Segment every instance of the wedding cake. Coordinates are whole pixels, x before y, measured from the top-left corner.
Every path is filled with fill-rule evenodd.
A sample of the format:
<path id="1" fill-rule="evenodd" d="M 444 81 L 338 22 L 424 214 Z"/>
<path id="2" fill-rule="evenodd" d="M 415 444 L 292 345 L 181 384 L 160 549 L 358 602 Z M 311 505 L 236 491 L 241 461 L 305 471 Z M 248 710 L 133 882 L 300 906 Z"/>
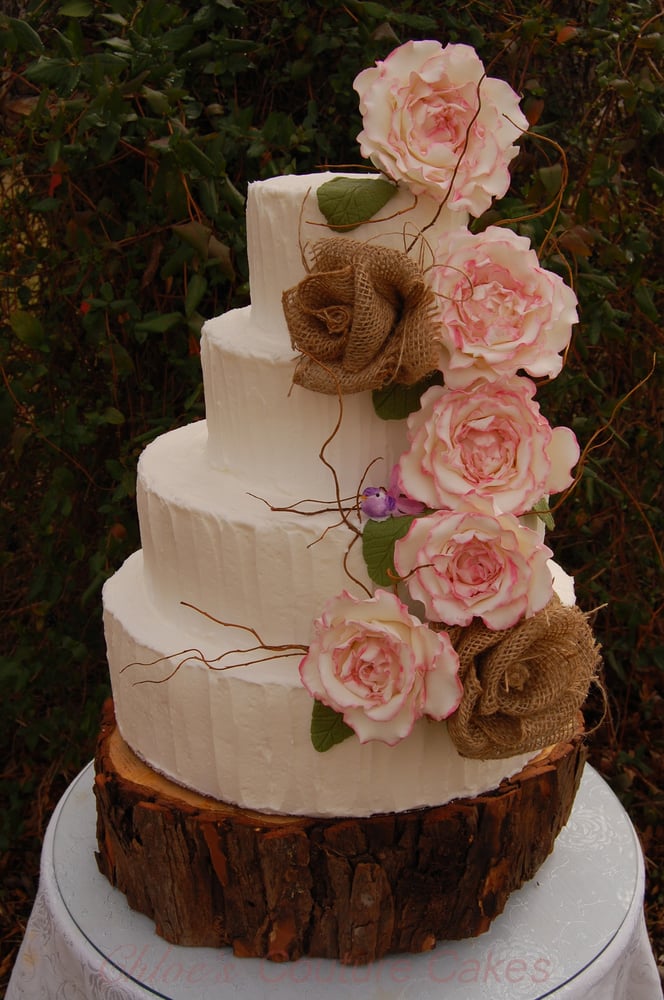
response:
<path id="1" fill-rule="evenodd" d="M 114 709 L 107 710 L 97 761 L 99 867 L 170 941 L 232 946 L 237 953 L 289 960 L 308 953 L 359 963 L 485 929 L 512 889 L 535 872 L 568 815 L 582 763 L 579 711 L 596 668 L 597 650 L 568 578 L 544 541 L 548 497 L 570 487 L 579 450 L 571 430 L 550 427 L 536 406 L 534 377 L 556 376 L 576 317 L 574 295 L 558 276 L 542 269 L 526 239 L 498 226 L 473 235 L 467 224 L 506 191 L 516 140 L 527 127 L 513 91 L 488 77 L 468 46 L 410 42 L 356 79 L 364 123 L 360 147 L 381 173 L 284 176 L 249 185 L 246 214 L 251 304 L 206 322 L 201 343 L 206 419 L 163 435 L 146 448 L 138 464 L 137 499 L 142 546 L 104 586 L 104 616 Z M 556 789 L 538 823 L 532 817 L 545 782 Z M 509 831 L 503 820 L 508 799 L 513 810 Z"/>

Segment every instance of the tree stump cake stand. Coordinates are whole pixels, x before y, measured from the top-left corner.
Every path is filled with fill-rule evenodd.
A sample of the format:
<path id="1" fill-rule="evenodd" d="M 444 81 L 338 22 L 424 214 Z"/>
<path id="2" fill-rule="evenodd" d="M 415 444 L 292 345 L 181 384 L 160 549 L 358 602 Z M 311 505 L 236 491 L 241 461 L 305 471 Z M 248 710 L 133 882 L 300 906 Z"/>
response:
<path id="1" fill-rule="evenodd" d="M 181 788 L 143 764 L 120 737 L 110 700 L 106 705 L 95 759 L 97 812 L 98 868 L 126 896 L 130 906 L 154 920 L 157 932 L 169 942 L 189 946 L 231 947 L 236 955 L 286 961 L 308 956 L 339 959 L 344 964 L 365 964 L 395 952 L 424 952 L 434 947 L 437 941 L 473 937 L 485 931 L 504 907 L 510 893 L 532 878 L 553 848 L 555 838 L 569 817 L 585 760 L 583 732 L 547 750 L 492 792 L 437 807 L 361 818 L 317 818 L 269 815 L 237 808 Z"/>

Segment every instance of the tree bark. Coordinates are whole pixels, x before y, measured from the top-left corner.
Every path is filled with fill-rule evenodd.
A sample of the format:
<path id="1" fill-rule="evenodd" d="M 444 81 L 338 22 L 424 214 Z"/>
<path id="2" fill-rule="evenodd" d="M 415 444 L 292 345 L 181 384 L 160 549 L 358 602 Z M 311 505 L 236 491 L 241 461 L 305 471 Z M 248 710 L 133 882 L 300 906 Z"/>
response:
<path id="1" fill-rule="evenodd" d="M 157 933 L 170 942 L 190 946 L 230 946 L 237 956 L 265 957 L 275 961 L 295 960 L 304 955 L 335 958 L 346 964 L 365 964 L 393 952 L 423 952 L 439 941 L 480 935 L 503 909 L 510 893 L 532 877 L 553 848 L 556 836 L 569 817 L 585 760 L 583 733 L 548 750 L 493 792 L 437 807 L 368 817 L 331 819 L 267 815 L 237 808 L 181 788 L 144 765 L 121 739 L 110 702 L 106 704 L 96 757 L 98 869 L 125 894 L 130 906 L 154 919 Z"/>

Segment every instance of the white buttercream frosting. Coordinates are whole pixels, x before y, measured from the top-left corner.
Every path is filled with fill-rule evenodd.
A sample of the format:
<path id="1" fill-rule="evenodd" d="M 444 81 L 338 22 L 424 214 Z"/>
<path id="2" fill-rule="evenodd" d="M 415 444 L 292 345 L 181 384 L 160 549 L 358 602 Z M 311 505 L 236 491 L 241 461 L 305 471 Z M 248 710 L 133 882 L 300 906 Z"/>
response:
<path id="1" fill-rule="evenodd" d="M 310 739 L 311 698 L 299 681 L 298 656 L 223 670 L 223 665 L 263 655 L 259 652 L 219 659 L 225 652 L 255 645 L 250 635 L 227 627 L 208 630 L 191 610 L 189 628 L 160 614 L 146 593 L 142 553 L 135 553 L 104 587 L 105 622 L 117 719 L 123 737 L 148 764 L 170 778 L 204 794 L 251 809 L 295 815 L 360 816 L 440 804 L 459 797 L 475 795 L 498 785 L 502 779 L 520 770 L 533 755 L 524 754 L 500 761 L 478 761 L 460 757 L 443 723 L 419 720 L 408 738 L 394 747 L 375 741 L 363 744 L 352 738 L 322 754 L 313 749 Z M 210 664 L 194 657 L 203 654 Z"/>
<path id="2" fill-rule="evenodd" d="M 354 578 L 369 586 L 359 542 L 347 550 L 357 535 L 340 522 L 337 511 L 303 514 L 286 510 L 273 511 L 264 501 L 249 492 L 253 485 L 209 464 L 206 450 L 207 432 L 204 420 L 161 436 L 144 451 L 139 463 L 137 495 L 146 590 L 154 606 L 167 618 L 177 621 L 187 636 L 193 613 L 180 605 L 184 601 L 217 618 L 255 628 L 266 643 L 309 643 L 312 620 L 330 596 L 353 583 L 344 568 L 344 559 Z M 206 628 L 203 618 L 195 624 L 197 634 Z"/>
<path id="3" fill-rule="evenodd" d="M 344 396 L 341 405 L 336 397 L 322 395 L 292 384 L 296 355 L 278 339 L 254 325 L 250 308 L 230 312 L 204 325 L 202 359 L 205 382 L 206 415 L 209 435 L 208 452 L 210 464 L 243 480 L 251 491 L 291 503 L 307 499 L 334 503 L 336 492 L 334 470 L 339 482 L 340 496 L 353 502 L 371 462 L 377 459 L 366 483 L 387 483 L 391 469 L 406 446 L 406 422 L 381 420 L 375 413 L 370 392 L 365 392 Z M 324 454 L 326 465 L 319 455 L 329 437 Z"/>
<path id="4" fill-rule="evenodd" d="M 104 588 L 105 624 L 117 719 L 122 735 L 139 756 L 162 774 L 203 794 L 250 809 L 295 815 L 360 816 L 434 805 L 487 791 L 521 769 L 534 754 L 523 754 L 499 761 L 476 761 L 459 756 L 443 723 L 417 722 L 409 738 L 392 747 L 376 741 L 364 744 L 352 738 L 322 754 L 314 750 L 309 737 L 311 698 L 300 683 L 297 667 L 300 655 L 243 666 L 227 666 L 266 655 L 259 650 L 240 652 L 256 645 L 251 635 L 237 628 L 214 626 L 192 609 L 183 609 L 189 620 L 165 618 L 154 605 L 146 591 L 142 552 L 134 553 Z M 565 602 L 573 599 L 571 580 L 555 566 L 556 586 Z"/>
<path id="5" fill-rule="evenodd" d="M 295 501 L 305 498 L 335 499 L 334 475 L 318 455 L 334 431 L 323 458 L 336 470 L 342 497 L 355 497 L 370 462 L 380 461 L 371 471 L 379 484 L 387 481 L 392 466 L 406 446 L 406 431 L 404 422 L 380 420 L 374 411 L 370 392 L 344 396 L 341 410 L 337 397 L 327 397 L 292 384 L 297 354 L 292 350 L 281 303 L 282 291 L 297 284 L 306 275 L 306 261 L 314 243 L 332 235 L 317 205 L 316 190 L 339 174 L 327 172 L 315 175 L 279 177 L 250 185 L 247 203 L 247 224 L 251 306 L 218 317 L 204 324 L 201 349 L 211 464 L 246 480 L 251 489 L 281 491 Z M 374 219 L 350 231 L 348 237 L 406 251 L 423 264 L 430 258 L 429 248 L 447 230 L 465 221 L 424 196 L 418 198 L 401 188 Z"/>
<path id="6" fill-rule="evenodd" d="M 104 587 L 105 628 L 116 715 L 122 737 L 150 766 L 187 787 L 241 807 L 295 815 L 356 816 L 442 804 L 454 798 L 482 793 L 522 768 L 532 754 L 491 762 L 467 760 L 456 752 L 444 723 L 418 722 L 410 736 L 396 747 L 350 739 L 321 755 L 310 742 L 311 698 L 301 683 L 297 667 L 315 619 L 329 598 L 345 588 L 359 595 L 368 584 L 353 509 L 360 484 L 385 485 L 405 442 L 405 422 L 380 420 L 374 413 L 370 393 L 360 393 L 337 400 L 290 385 L 295 363 L 281 309 L 281 292 L 304 276 L 307 247 L 326 233 L 312 191 L 331 174 L 306 178 L 285 177 L 251 187 L 247 206 L 252 306 L 212 320 L 204 326 L 202 352 L 207 419 L 159 437 L 140 457 L 137 492 L 142 547 Z M 425 254 L 426 243 L 412 240 L 435 216 L 435 206 L 401 192 L 374 221 L 350 235 Z M 265 657 L 265 651 L 237 652 L 259 645 L 297 644 L 301 649 L 244 667 L 236 664 Z M 553 566 L 557 590 L 566 603 L 574 603 L 572 580 Z M 433 234 L 450 225 L 443 210 Z M 341 417 L 338 431 L 321 456 L 320 451 Z"/>
<path id="7" fill-rule="evenodd" d="M 282 176 L 250 184 L 247 202 L 247 234 L 252 322 L 270 333 L 274 340 L 289 344 L 289 337 L 281 306 L 282 292 L 295 285 L 306 275 L 306 260 L 311 261 L 311 250 L 316 241 L 333 236 L 318 206 L 316 192 L 321 185 L 337 177 L 358 177 L 358 175 L 322 172 L 314 175 Z M 409 253 L 425 267 L 432 263 L 430 248 L 447 231 L 465 224 L 468 214 L 450 211 L 426 195 L 415 196 L 405 187 L 400 187 L 383 208 L 368 222 L 347 232 L 348 238 L 362 242 L 370 242 Z M 363 178 L 374 179 L 379 175 L 369 174 Z"/>

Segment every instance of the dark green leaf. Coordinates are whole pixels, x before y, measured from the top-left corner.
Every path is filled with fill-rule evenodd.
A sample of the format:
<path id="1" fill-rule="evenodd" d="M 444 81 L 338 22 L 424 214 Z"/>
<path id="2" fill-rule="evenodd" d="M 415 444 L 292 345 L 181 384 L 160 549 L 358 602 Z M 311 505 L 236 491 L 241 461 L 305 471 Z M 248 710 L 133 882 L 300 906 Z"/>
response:
<path id="1" fill-rule="evenodd" d="M 61 203 L 59 199 L 55 198 L 46 198 L 35 202 L 31 205 L 32 211 L 39 213 L 50 212 L 61 207 Z"/>
<path id="2" fill-rule="evenodd" d="M 178 160 L 183 166 L 195 169 L 204 176 L 211 177 L 216 176 L 218 172 L 215 164 L 195 143 L 187 139 L 177 141 L 176 147 Z"/>
<path id="3" fill-rule="evenodd" d="M 373 405 L 378 416 L 385 420 L 399 420 L 407 418 L 409 414 L 419 409 L 422 394 L 431 386 L 435 384 L 443 385 L 443 378 L 442 373 L 436 372 L 412 386 L 406 386 L 395 384 L 373 392 Z"/>
<path id="4" fill-rule="evenodd" d="M 100 131 L 99 139 L 97 144 L 97 148 L 101 162 L 107 163 L 114 154 L 121 136 L 121 126 L 119 122 L 113 122 Z"/>
<path id="5" fill-rule="evenodd" d="M 658 310 L 651 293 L 648 287 L 644 284 L 637 284 L 634 289 L 634 298 L 642 312 L 651 320 L 656 324 L 659 319 Z"/>
<path id="6" fill-rule="evenodd" d="M 11 28 L 11 31 L 18 45 L 20 51 L 24 52 L 33 53 L 43 52 L 44 48 L 42 41 L 37 33 L 26 21 L 13 18 L 9 18 L 8 22 Z"/>
<path id="7" fill-rule="evenodd" d="M 129 55 L 133 55 L 134 53 L 132 43 L 128 39 L 118 36 L 115 36 L 103 39 L 104 44 L 111 48 Z"/>
<path id="8" fill-rule="evenodd" d="M 194 34 L 193 26 L 188 24 L 183 24 L 165 33 L 162 38 L 162 44 L 169 50 L 173 52 L 177 52 L 187 48 L 189 46 Z"/>
<path id="9" fill-rule="evenodd" d="M 653 165 L 648 168 L 648 179 L 650 180 L 659 196 L 664 196 L 664 172 Z"/>
<path id="10" fill-rule="evenodd" d="M 405 536 L 414 520 L 413 516 L 401 516 L 379 521 L 370 520 L 365 524 L 362 535 L 363 555 L 370 578 L 377 584 L 385 587 L 394 585 L 397 575 L 394 569 L 394 548 L 396 541 Z"/>
<path id="11" fill-rule="evenodd" d="M 185 314 L 187 318 L 190 318 L 197 308 L 201 301 L 207 289 L 207 281 L 200 273 L 194 273 L 189 280 L 185 302 Z"/>
<path id="12" fill-rule="evenodd" d="M 209 241 L 208 250 L 209 258 L 217 261 L 222 271 L 231 279 L 235 277 L 235 275 L 230 248 L 212 236 Z"/>
<path id="13" fill-rule="evenodd" d="M 43 325 L 37 316 L 22 310 L 16 310 L 9 317 L 11 327 L 18 339 L 30 347 L 42 350 L 48 349 L 48 345 L 45 342 Z"/>
<path id="14" fill-rule="evenodd" d="M 114 425 L 122 425 L 125 421 L 125 416 L 116 408 L 111 406 L 107 406 L 103 414 L 103 422 Z"/>
<path id="15" fill-rule="evenodd" d="M 352 0 L 349 6 L 358 16 L 362 16 L 366 18 L 371 18 L 388 21 L 392 13 L 391 9 L 381 4 L 367 0 L 362 0 L 362 3 L 357 0 Z"/>
<path id="16" fill-rule="evenodd" d="M 207 217 L 212 219 L 216 218 L 219 213 L 219 204 L 216 179 L 208 178 L 201 178 L 198 187 L 201 207 Z"/>
<path id="17" fill-rule="evenodd" d="M 594 285 L 606 291 L 617 291 L 618 289 L 614 280 L 608 275 L 597 273 L 586 272 L 579 275 L 579 283 L 586 283 Z"/>
<path id="18" fill-rule="evenodd" d="M 351 178 L 339 176 L 329 181 L 319 187 L 317 192 L 318 206 L 332 229 L 349 231 L 372 218 L 390 199 L 396 192 L 396 186 L 387 180 L 362 177 Z"/>
<path id="19" fill-rule="evenodd" d="M 167 114 L 170 108 L 170 103 L 167 97 L 163 92 L 144 86 L 142 91 L 152 111 L 158 115 L 163 115 Z"/>
<path id="20" fill-rule="evenodd" d="M 211 229 L 199 222 L 195 221 L 192 221 L 178 225 L 173 226 L 173 230 L 187 243 L 193 247 L 199 257 L 203 260 L 207 260 L 211 235 Z"/>
<path id="21" fill-rule="evenodd" d="M 93 7 L 91 3 L 85 2 L 85 0 L 68 0 L 59 10 L 59 15 L 75 18 L 83 18 L 89 16 L 92 12 Z"/>
<path id="22" fill-rule="evenodd" d="M 553 164 L 555 165 L 543 167 L 538 170 L 538 175 L 542 183 L 547 196 L 553 198 L 559 192 L 562 181 L 562 166 L 559 164 Z"/>
<path id="23" fill-rule="evenodd" d="M 137 331 L 152 333 L 162 333 L 166 332 L 184 320 L 180 313 L 169 313 L 156 316 L 136 324 Z"/>
<path id="24" fill-rule="evenodd" d="M 135 370 L 135 366 L 132 358 L 128 351 L 120 344 L 115 341 L 109 341 L 100 348 L 98 355 L 101 359 L 111 365 L 115 373 L 119 376 L 124 376 L 133 374 Z M 84 320 L 84 324 L 94 315 L 91 312 Z M 96 316 L 91 322 L 98 323 Z"/>
<path id="25" fill-rule="evenodd" d="M 353 735 L 353 730 L 345 723 L 341 714 L 316 700 L 313 706 L 310 731 L 313 746 L 319 752 L 325 752 L 335 745 L 342 742 Z"/>
<path id="26" fill-rule="evenodd" d="M 68 84 L 71 78 L 72 66 L 70 60 L 62 57 L 44 57 L 27 67 L 25 74 L 32 82 L 42 84 L 57 86 Z"/>
<path id="27" fill-rule="evenodd" d="M 228 177 L 224 177 L 224 190 L 228 198 L 229 204 L 233 205 L 238 211 L 244 211 L 245 207 L 246 199 L 236 188 Z"/>

